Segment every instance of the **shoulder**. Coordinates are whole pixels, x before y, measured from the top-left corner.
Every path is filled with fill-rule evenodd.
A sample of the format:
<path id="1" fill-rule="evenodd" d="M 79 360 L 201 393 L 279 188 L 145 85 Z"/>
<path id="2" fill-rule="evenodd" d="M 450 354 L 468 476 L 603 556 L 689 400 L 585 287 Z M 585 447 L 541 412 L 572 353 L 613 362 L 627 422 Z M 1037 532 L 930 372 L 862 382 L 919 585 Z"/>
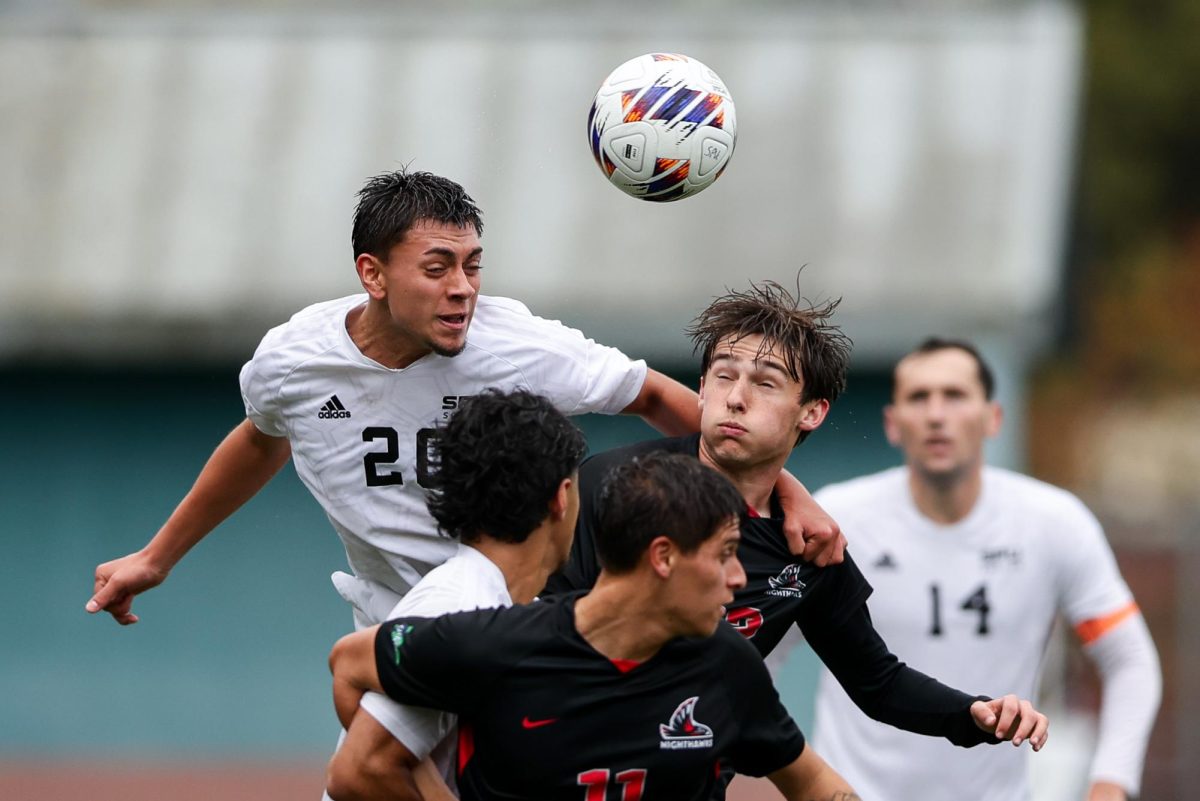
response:
<path id="1" fill-rule="evenodd" d="M 697 452 L 699 434 L 687 435 L 689 436 L 651 439 L 625 446 L 611 449 L 589 456 L 582 464 L 580 470 L 581 482 L 599 481 L 614 467 L 629 462 L 638 457 L 657 452 L 680 453 L 695 456 Z"/>
<path id="2" fill-rule="evenodd" d="M 431 620 L 421 621 L 410 616 L 390 622 L 384 626 L 414 626 L 420 630 L 419 635 L 427 647 L 451 649 L 465 661 L 494 662 L 515 654 L 519 657 L 545 640 L 554 629 L 553 622 L 561 612 L 554 598 L 525 605 L 461 611 L 444 614 Z"/>
<path id="3" fill-rule="evenodd" d="M 453 612 L 507 606 L 512 604 L 502 575 L 496 567 L 480 554 L 474 557 L 459 550 L 459 554 L 429 572 L 397 605 L 391 616 L 435 616 Z"/>
<path id="4" fill-rule="evenodd" d="M 534 315 L 526 305 L 514 299 L 495 296 L 480 296 L 477 302 L 474 316 L 472 320 L 469 344 L 482 348 L 496 347 L 516 339 L 525 346 L 549 347 L 562 341 L 580 342 L 584 340 L 582 333 L 559 322 Z"/>
<path id="5" fill-rule="evenodd" d="M 288 321 L 269 330 L 264 336 L 255 352 L 252 363 L 261 365 L 276 362 L 297 362 L 309 355 L 322 353 L 336 346 L 339 334 L 339 326 L 344 327 L 346 314 L 353 308 L 366 300 L 366 294 L 358 294 L 311 305 L 295 313 Z"/>
<path id="6" fill-rule="evenodd" d="M 832 514 L 836 515 L 835 509 L 842 510 L 861 509 L 866 504 L 878 505 L 892 503 L 903 498 L 907 491 L 905 467 L 894 467 L 885 470 L 845 481 L 828 484 L 814 493 L 814 498 Z"/>
<path id="7" fill-rule="evenodd" d="M 1098 526 L 1095 516 L 1077 496 L 1067 490 L 1029 476 L 1003 468 L 989 466 L 984 468 L 985 490 L 992 494 L 995 501 L 1009 508 L 1016 506 L 1058 524 L 1081 523 Z"/>
<path id="8" fill-rule="evenodd" d="M 743 679 L 747 678 L 746 674 L 738 671 L 748 670 L 752 674 L 760 672 L 766 674 L 763 657 L 747 637 L 723 619 L 718 625 L 716 632 L 705 643 L 717 658 L 714 662 L 722 666 L 722 671 Z"/>

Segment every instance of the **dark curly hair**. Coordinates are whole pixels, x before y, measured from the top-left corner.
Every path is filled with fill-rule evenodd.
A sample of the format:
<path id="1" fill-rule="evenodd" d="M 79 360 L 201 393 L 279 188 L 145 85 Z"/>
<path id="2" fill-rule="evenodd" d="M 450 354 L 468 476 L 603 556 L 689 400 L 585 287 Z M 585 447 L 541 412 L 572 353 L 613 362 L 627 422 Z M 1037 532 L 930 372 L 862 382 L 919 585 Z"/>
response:
<path id="1" fill-rule="evenodd" d="M 634 569 L 652 541 L 659 536 L 667 536 L 686 553 L 692 553 L 729 521 L 738 518 L 745 506 L 744 500 L 730 481 L 692 456 L 654 452 L 614 467 L 603 480 L 599 498 L 595 537 L 597 557 L 602 567 L 613 574 L 628 573 Z"/>
<path id="2" fill-rule="evenodd" d="M 706 373 L 717 347 L 727 340 L 735 342 L 747 336 L 759 334 L 763 337 L 760 354 L 772 347 L 780 347 L 789 374 L 793 380 L 802 381 L 801 404 L 819 398 L 833 403 L 845 388 L 852 342 L 837 326 L 829 322 L 841 299 L 833 300 L 819 305 L 803 304 L 774 280 L 759 284 L 752 283 L 748 291 L 731 291 L 717 298 L 693 320 L 686 332 L 694 342 L 694 350 L 702 353 L 701 373 Z M 810 432 L 800 432 L 797 444 L 805 439 Z"/>
<path id="3" fill-rule="evenodd" d="M 458 183 L 428 172 L 408 172 L 403 169 L 371 177 L 358 194 L 359 199 L 353 219 L 352 242 L 355 258 L 366 252 L 385 262 L 390 251 L 417 222 L 428 220 L 463 227 L 472 226 L 479 236 L 483 231 L 482 213 L 474 201 Z"/>
<path id="4" fill-rule="evenodd" d="M 484 535 L 507 542 L 522 543 L 547 515 L 548 506 L 563 480 L 575 474 L 587 448 L 583 434 L 545 398 L 524 390 L 506 392 L 490 389 L 465 400 L 447 423 L 429 443 L 433 484 L 426 502 L 442 533 L 469 543 Z"/>

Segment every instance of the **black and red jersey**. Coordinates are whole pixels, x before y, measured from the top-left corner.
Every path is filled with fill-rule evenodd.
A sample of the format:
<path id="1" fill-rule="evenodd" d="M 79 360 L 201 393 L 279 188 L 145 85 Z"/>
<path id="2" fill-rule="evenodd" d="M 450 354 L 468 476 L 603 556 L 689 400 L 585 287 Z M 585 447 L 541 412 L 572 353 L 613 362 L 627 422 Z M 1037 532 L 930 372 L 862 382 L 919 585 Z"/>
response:
<path id="1" fill-rule="evenodd" d="M 872 625 L 867 605 L 872 589 L 848 551 L 842 564 L 820 568 L 792 554 L 784 537 L 782 516 L 777 508 L 771 518 L 756 517 L 748 509 L 741 519 L 741 540 L 737 552 L 746 572 L 747 583 L 728 607 L 727 619 L 764 657 L 774 649 L 792 625 L 798 625 L 810 645 L 860 708 L 872 718 L 912 732 L 943 737 L 962 747 L 996 741 L 975 726 L 968 709 L 976 698 L 942 684 L 902 663 L 888 648 Z M 569 563 L 550 579 L 544 596 L 592 587 L 600 571 L 594 547 L 598 500 L 604 475 L 615 466 L 644 454 L 660 451 L 698 455 L 700 434 L 683 437 L 652 440 L 597 454 L 586 460 L 580 468 L 581 509 Z"/>
<path id="2" fill-rule="evenodd" d="M 491 799 L 539 799 L 543 801 L 584 801 L 662 799 L 707 799 L 713 794 L 722 763 L 746 774 L 764 776 L 793 762 L 805 748 L 804 738 L 780 702 L 758 653 L 725 623 L 709 638 L 675 638 L 643 664 L 614 663 L 591 647 L 575 628 L 574 606 L 578 595 L 565 595 L 525 606 L 453 614 L 434 619 L 408 618 L 383 623 L 376 637 L 376 662 L 384 692 L 400 703 L 445 709 L 459 714 L 459 790 L 464 801 Z"/>

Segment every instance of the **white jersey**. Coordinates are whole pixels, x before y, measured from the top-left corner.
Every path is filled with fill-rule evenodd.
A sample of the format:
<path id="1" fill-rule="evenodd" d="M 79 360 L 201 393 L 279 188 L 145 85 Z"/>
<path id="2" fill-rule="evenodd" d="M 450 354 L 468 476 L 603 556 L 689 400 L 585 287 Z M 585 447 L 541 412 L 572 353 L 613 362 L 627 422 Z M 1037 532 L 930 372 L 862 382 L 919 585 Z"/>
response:
<path id="1" fill-rule="evenodd" d="M 985 467 L 981 497 L 967 518 L 953 525 L 937 525 L 918 511 L 909 491 L 906 468 L 897 468 L 821 489 L 815 497 L 845 531 L 854 559 L 875 589 L 869 605 L 873 622 L 893 653 L 915 668 L 963 691 L 995 697 L 1009 693 L 1033 699 L 1045 645 L 1058 612 L 1076 627 L 1132 607 L 1132 598 L 1096 519 L 1077 498 L 1063 490 L 1007 470 Z M 863 797 L 898 801 L 1020 801 L 1030 798 L 1026 747 L 988 746 L 960 749 L 943 740 L 910 734 L 871 720 L 855 706 L 827 670 L 821 671 L 815 708 L 814 747 Z"/>
<path id="2" fill-rule="evenodd" d="M 427 574 L 396 606 L 388 617 L 434 617 L 452 612 L 512 606 L 512 601 L 502 571 L 483 554 L 470 546 L 459 544 L 453 557 Z M 438 710 L 401 705 L 380 693 L 367 693 L 360 702 L 361 708 L 374 718 L 420 760 L 432 753 L 440 771 L 450 787 L 454 787 L 453 753 L 455 743 L 450 735 L 455 728 L 456 715 Z"/>
<path id="3" fill-rule="evenodd" d="M 555 321 L 534 317 L 522 303 L 502 298 L 479 296 L 464 351 L 451 358 L 430 353 L 402 369 L 389 369 L 361 354 L 345 327 L 347 313 L 367 300 L 363 294 L 312 305 L 267 333 L 252 358 L 241 370 L 241 387 L 248 417 L 266 435 L 289 438 L 296 472 L 323 508 L 342 540 L 353 572 L 403 595 L 427 572 L 453 555 L 456 543 L 440 535 L 426 505 L 422 482 L 428 479 L 427 441 L 433 430 L 448 419 L 461 400 L 486 388 L 525 389 L 545 396 L 564 414 L 617 413 L 634 401 L 645 380 L 646 366 Z"/>

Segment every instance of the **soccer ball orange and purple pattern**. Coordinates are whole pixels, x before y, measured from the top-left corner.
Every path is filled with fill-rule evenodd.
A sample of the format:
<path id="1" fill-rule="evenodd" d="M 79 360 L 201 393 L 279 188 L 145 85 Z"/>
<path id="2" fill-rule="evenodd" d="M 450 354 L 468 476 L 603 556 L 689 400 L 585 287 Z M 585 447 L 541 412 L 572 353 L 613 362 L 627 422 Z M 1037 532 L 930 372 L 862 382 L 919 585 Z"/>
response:
<path id="1" fill-rule="evenodd" d="M 598 166 L 611 183 L 629 195 L 648 201 L 671 201 L 694 195 L 716 181 L 727 165 L 736 141 L 736 117 L 732 98 L 721 79 L 704 64 L 683 54 L 649 53 L 630 60 L 617 67 L 603 82 L 594 100 L 588 118 L 589 141 Z"/>

